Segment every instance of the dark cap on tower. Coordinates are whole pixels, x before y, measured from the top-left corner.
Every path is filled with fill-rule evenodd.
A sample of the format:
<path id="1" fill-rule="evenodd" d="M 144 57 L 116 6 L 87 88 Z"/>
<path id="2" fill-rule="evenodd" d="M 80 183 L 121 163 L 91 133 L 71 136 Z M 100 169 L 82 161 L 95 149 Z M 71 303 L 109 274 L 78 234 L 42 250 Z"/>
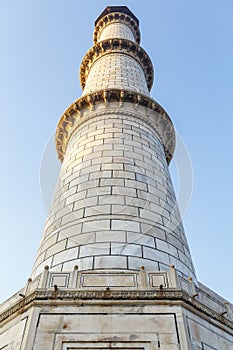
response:
<path id="1" fill-rule="evenodd" d="M 122 13 L 129 16 L 139 25 L 139 21 L 135 15 L 129 10 L 127 6 L 109 6 L 105 8 L 105 9 L 96 20 L 95 22 L 95 26 L 101 18 L 111 13 L 118 12 L 118 13 Z"/>

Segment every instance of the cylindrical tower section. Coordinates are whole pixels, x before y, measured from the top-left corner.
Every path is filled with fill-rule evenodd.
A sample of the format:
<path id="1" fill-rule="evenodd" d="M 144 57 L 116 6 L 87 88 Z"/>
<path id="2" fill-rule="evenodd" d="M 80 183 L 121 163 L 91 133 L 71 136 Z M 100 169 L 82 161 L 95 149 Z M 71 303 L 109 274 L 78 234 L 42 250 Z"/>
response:
<path id="1" fill-rule="evenodd" d="M 137 92 L 136 87 L 144 85 L 137 84 L 121 88 L 116 82 L 113 89 L 107 85 L 103 90 L 98 87 L 91 93 L 85 94 L 71 105 L 63 115 L 58 125 L 56 139 L 58 153 L 62 166 L 57 187 L 33 271 L 33 278 L 42 272 L 44 266 L 48 265 L 53 272 L 71 271 L 76 264 L 80 270 L 138 270 L 143 265 L 147 270 L 160 271 L 168 269 L 172 263 L 181 276 L 196 278 L 169 173 L 168 166 L 174 152 L 175 138 L 173 124 L 163 108 L 146 94 Z M 131 80 L 131 73 L 125 69 L 125 65 L 121 60 L 121 56 L 132 57 L 138 65 L 138 75 L 142 70 L 147 83 L 152 83 L 148 73 L 151 69 L 151 63 L 144 51 L 135 43 L 125 49 L 124 43 L 132 43 L 124 38 L 115 53 L 113 48 L 108 48 L 103 56 L 95 61 L 91 54 L 88 56 L 92 63 L 82 63 L 82 67 L 91 74 L 93 67 L 105 57 L 113 57 L 119 64 L 113 77 L 120 77 L 123 71 L 127 79 Z M 109 14 L 113 23 L 116 13 L 119 22 L 121 7 L 117 7 L 117 11 Z M 122 21 L 125 26 L 125 16 L 130 18 L 130 14 L 123 6 Z M 95 79 L 88 81 L 88 77 L 82 81 L 88 85 L 95 83 Z M 105 68 L 100 69 L 100 78 L 105 79 Z M 97 23 L 101 23 L 106 14 L 102 14 Z M 100 37 L 108 27 L 107 23 L 100 33 Z M 132 31 L 138 43 L 141 38 Z M 123 50 L 128 50 L 131 54 L 126 54 Z M 98 30 L 95 36 L 98 42 Z M 137 24 L 133 15 L 132 21 Z M 85 77 L 84 70 L 81 76 Z"/>
<path id="2" fill-rule="evenodd" d="M 132 57 L 128 56 L 127 54 L 115 53 L 111 53 L 101 57 L 93 64 L 87 77 L 86 83 L 85 87 L 83 91 L 83 95 L 93 92 L 97 90 L 116 88 L 121 89 L 126 89 L 138 92 L 144 94 L 149 95 L 149 91 L 147 85 L 143 69 L 138 61 Z M 121 72 L 119 75 L 119 68 Z M 102 75 L 104 70 L 104 76 Z"/>
<path id="3" fill-rule="evenodd" d="M 136 40 L 135 36 L 132 30 L 128 25 L 116 20 L 116 22 L 114 23 L 109 23 L 109 25 L 105 26 L 99 34 L 98 37 L 98 42 L 107 39 L 111 39 L 120 38 L 129 40 L 135 42 Z"/>

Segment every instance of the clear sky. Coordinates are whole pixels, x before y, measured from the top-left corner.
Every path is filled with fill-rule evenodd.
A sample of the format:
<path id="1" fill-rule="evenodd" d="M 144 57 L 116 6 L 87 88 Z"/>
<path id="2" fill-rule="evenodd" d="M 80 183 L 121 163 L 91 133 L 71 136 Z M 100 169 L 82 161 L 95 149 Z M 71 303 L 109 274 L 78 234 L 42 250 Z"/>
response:
<path id="1" fill-rule="evenodd" d="M 193 191 L 191 201 L 184 219 L 184 223 L 198 279 L 227 299 L 233 301 L 232 257 L 233 253 L 233 185 L 232 139 L 233 121 L 232 115 L 233 105 L 233 19 L 233 0 L 133 0 L 123 1 L 85 0 L 0 0 L 0 83 L 1 131 L 0 143 L 1 155 L 1 198 L 0 207 L 1 229 L 0 258 L 0 302 L 24 286 L 30 274 L 47 215 L 46 206 L 53 188 L 59 166 L 53 146 L 53 136 L 58 121 L 63 112 L 81 93 L 78 74 L 80 63 L 85 53 L 92 45 L 92 37 L 95 20 L 107 5 L 127 5 L 139 19 L 142 36 L 141 44 L 153 61 L 155 72 L 155 81 L 151 94 L 169 113 L 189 152 L 193 171 Z M 171 168 L 177 190 L 179 175 L 173 162 Z M 40 179 L 42 184 L 42 197 Z"/>

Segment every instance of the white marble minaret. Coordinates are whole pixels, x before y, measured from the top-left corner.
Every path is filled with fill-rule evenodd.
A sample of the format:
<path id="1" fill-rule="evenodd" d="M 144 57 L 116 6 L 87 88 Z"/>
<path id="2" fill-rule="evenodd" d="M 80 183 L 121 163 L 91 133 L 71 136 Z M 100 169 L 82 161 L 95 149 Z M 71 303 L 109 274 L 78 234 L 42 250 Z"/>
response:
<path id="1" fill-rule="evenodd" d="M 80 69 L 80 79 L 84 94 L 68 108 L 58 124 L 56 138 L 57 149 L 62 166 L 58 184 L 34 267 L 32 278 L 38 276 L 46 265 L 53 271 L 59 272 L 70 270 L 77 264 L 80 270 L 103 270 L 107 269 L 137 271 L 141 266 L 154 271 L 167 270 L 172 263 L 180 275 L 195 278 L 193 266 L 169 174 L 168 165 L 172 157 L 175 145 L 175 136 L 172 122 L 162 107 L 149 96 L 153 81 L 153 66 L 149 57 L 140 45 L 140 35 L 137 18 L 128 10 L 118 11 L 111 13 L 105 12 L 97 19 L 94 34 L 94 45 L 83 58 Z"/>
<path id="2" fill-rule="evenodd" d="M 95 22 L 94 45 L 84 56 L 80 69 L 80 82 L 84 93 L 65 112 L 59 122 L 56 134 L 56 148 L 62 165 L 55 193 L 31 276 L 22 290 L 0 306 L 0 349 L 8 350 L 109 349 L 138 349 L 185 350 L 198 349 L 233 350 L 232 306 L 206 287 L 197 281 L 169 173 L 168 165 L 172 158 L 175 146 L 175 135 L 172 122 L 164 109 L 149 96 L 153 81 L 153 65 L 148 55 L 140 45 L 139 21 L 126 6 L 107 7 Z"/>

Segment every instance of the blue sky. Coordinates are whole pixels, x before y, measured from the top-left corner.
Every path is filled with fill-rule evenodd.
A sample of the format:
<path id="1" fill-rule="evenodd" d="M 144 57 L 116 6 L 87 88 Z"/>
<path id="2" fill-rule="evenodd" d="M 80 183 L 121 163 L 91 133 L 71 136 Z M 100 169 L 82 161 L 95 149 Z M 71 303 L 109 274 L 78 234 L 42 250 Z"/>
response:
<path id="1" fill-rule="evenodd" d="M 232 143 L 233 77 L 233 24 L 232 20 L 233 4 L 232 0 L 190 0 L 142 0 L 122 1 L 88 0 L 84 2 L 71 0 L 0 0 L 0 82 L 1 128 L 0 148 L 1 152 L 1 203 L 0 286 L 0 301 L 5 300 L 24 285 L 30 274 L 46 218 L 46 205 L 52 192 L 59 164 L 53 146 L 53 136 L 58 121 L 63 112 L 81 93 L 78 74 L 80 63 L 85 53 L 92 45 L 92 35 L 95 20 L 107 5 L 127 5 L 139 19 L 142 36 L 141 44 L 153 61 L 155 72 L 155 81 L 151 94 L 168 112 L 184 142 L 189 153 L 193 170 L 193 189 L 192 198 L 184 220 L 185 228 L 197 274 L 199 280 L 229 300 L 233 301 L 232 255 L 233 235 L 232 212 L 233 185 Z M 173 161 L 171 169 L 177 191 L 179 176 Z M 42 197 L 40 179 L 42 179 Z"/>

